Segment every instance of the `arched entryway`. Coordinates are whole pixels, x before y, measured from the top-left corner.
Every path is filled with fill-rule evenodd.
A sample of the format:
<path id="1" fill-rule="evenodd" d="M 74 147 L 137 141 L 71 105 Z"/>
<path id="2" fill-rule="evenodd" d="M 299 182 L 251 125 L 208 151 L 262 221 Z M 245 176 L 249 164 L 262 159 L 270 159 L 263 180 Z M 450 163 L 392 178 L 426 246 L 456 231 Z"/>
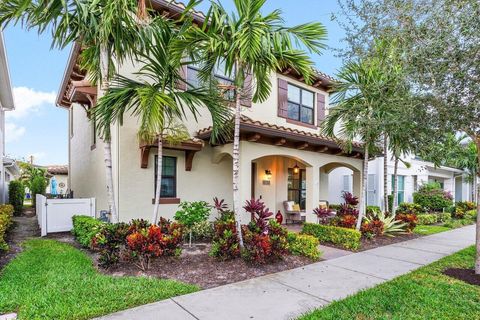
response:
<path id="1" fill-rule="evenodd" d="M 360 196 L 361 190 L 361 173 L 359 169 L 349 164 L 340 162 L 331 162 L 320 167 L 320 200 L 325 200 L 332 204 L 339 204 L 343 202 L 342 196 L 344 192 L 350 192 L 357 196 Z"/>

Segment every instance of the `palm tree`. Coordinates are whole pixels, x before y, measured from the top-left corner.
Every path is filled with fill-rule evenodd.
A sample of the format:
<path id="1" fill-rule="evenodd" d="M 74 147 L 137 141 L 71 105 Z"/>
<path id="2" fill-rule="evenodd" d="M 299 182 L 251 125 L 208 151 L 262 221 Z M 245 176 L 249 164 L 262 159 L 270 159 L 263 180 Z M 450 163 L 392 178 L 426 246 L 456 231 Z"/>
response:
<path id="1" fill-rule="evenodd" d="M 74 42 L 78 42 L 85 48 L 82 59 L 82 66 L 87 69 L 92 81 L 97 83 L 98 88 L 97 93 L 98 99 L 102 96 L 107 88 L 114 69 L 114 62 L 122 63 L 126 59 L 132 56 L 136 49 L 143 44 L 143 36 L 149 34 L 147 25 L 139 22 L 147 17 L 144 0 L 61 0 L 57 1 L 47 0 L 12 0 L 0 2 L 0 26 L 4 27 L 11 23 L 15 24 L 20 23 L 28 30 L 35 29 L 40 33 L 51 32 L 52 40 L 52 47 L 63 49 Z M 110 139 L 104 139 L 104 155 L 106 174 L 107 200 L 113 221 L 118 221 L 118 216 L 116 210 L 113 182 L 111 148 Z"/>
<path id="2" fill-rule="evenodd" d="M 366 209 L 366 192 L 368 172 L 368 162 L 370 153 L 379 149 L 378 145 L 386 134 L 386 125 L 395 118 L 396 111 L 399 106 L 397 90 L 403 82 L 402 72 L 398 64 L 391 63 L 393 48 L 390 43 L 383 41 L 377 41 L 371 55 L 356 61 L 348 61 L 337 76 L 339 80 L 334 86 L 333 91 L 335 92 L 332 101 L 333 107 L 329 110 L 329 114 L 322 126 L 322 132 L 328 136 L 341 138 L 344 150 L 351 151 L 353 141 L 358 140 L 362 141 L 364 145 L 364 152 L 363 175 L 360 200 L 360 209 L 356 227 L 359 231 Z M 395 140 L 387 136 L 391 141 Z"/>
<path id="3" fill-rule="evenodd" d="M 202 65 L 200 77 L 204 81 L 210 78 L 214 69 L 220 64 L 224 64 L 226 73 L 233 79 L 233 84 L 221 88 L 233 91 L 233 99 L 235 103 L 234 131 L 233 142 L 233 205 L 240 247 L 243 247 L 241 228 L 239 183 L 240 169 L 239 165 L 240 159 L 240 134 L 241 104 L 242 99 L 247 98 L 253 89 L 252 102 L 264 102 L 271 94 L 271 74 L 280 69 L 290 67 L 301 75 L 309 82 L 312 75 L 312 61 L 303 50 L 298 50 L 296 44 L 301 44 L 311 52 L 318 53 L 324 46 L 323 41 L 326 36 L 326 30 L 321 23 L 308 23 L 292 27 L 286 27 L 282 18 L 280 9 L 267 14 L 262 14 L 266 0 L 234 0 L 235 13 L 228 14 L 219 1 L 212 1 L 211 6 L 206 15 L 204 24 L 200 28 L 192 27 L 182 40 L 177 42 L 176 47 L 178 54 L 189 57 Z M 245 80 L 251 76 L 253 80 L 254 86 Z"/>
<path id="4" fill-rule="evenodd" d="M 184 81 L 179 71 L 184 64 L 172 51 L 172 43 L 182 35 L 186 27 L 177 28 L 174 23 L 163 18 L 156 18 L 149 23 L 154 31 L 151 38 L 144 50 L 136 53 L 142 66 L 132 79 L 119 75 L 115 75 L 107 92 L 99 101 L 93 112 L 96 119 L 100 135 L 108 138 L 110 125 L 118 121 L 121 125 L 126 113 L 139 118 L 139 139 L 153 144 L 157 139 L 158 147 L 157 175 L 154 210 L 151 223 L 157 223 L 161 186 L 162 164 L 162 150 L 164 142 L 173 143 L 188 139 L 188 133 L 181 122 L 187 120 L 187 116 L 196 120 L 200 113 L 200 108 L 207 108 L 212 119 L 213 125 L 213 138 L 222 137 L 222 124 L 230 122 L 231 114 L 224 104 L 219 92 L 215 86 L 210 86 L 195 88 L 189 85 L 185 91 L 177 90 L 178 83 Z"/>

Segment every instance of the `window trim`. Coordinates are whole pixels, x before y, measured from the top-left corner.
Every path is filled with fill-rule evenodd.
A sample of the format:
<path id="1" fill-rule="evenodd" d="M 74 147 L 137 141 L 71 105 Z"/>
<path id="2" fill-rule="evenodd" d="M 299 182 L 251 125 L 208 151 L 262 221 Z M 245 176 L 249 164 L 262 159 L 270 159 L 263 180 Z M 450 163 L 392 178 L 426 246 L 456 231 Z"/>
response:
<path id="1" fill-rule="evenodd" d="M 315 101 L 316 93 L 313 91 L 309 90 L 297 85 L 290 82 L 287 82 L 287 115 L 286 119 L 291 121 L 295 121 L 292 123 L 297 124 L 309 126 L 315 126 Z M 288 86 L 292 86 L 298 88 L 300 91 L 300 100 L 298 103 L 290 100 L 288 94 Z M 302 108 L 310 109 L 312 112 L 312 122 L 303 122 L 301 119 L 301 114 Z M 290 117 L 289 116 L 288 109 L 290 104 L 293 104 L 298 106 L 298 119 L 294 119 Z M 312 96 L 312 107 L 303 104 L 303 91 L 311 92 Z"/>
<path id="2" fill-rule="evenodd" d="M 178 172 L 177 168 L 178 162 L 178 158 L 173 156 L 162 156 L 162 158 L 170 158 L 174 159 L 174 172 L 173 176 L 166 176 L 165 177 L 163 167 L 162 170 L 162 181 L 164 178 L 173 178 L 173 186 L 174 191 L 173 195 L 165 196 L 160 195 L 160 204 L 162 204 L 162 202 L 166 203 L 170 203 L 169 201 L 165 202 L 165 200 L 163 202 L 162 199 L 179 199 L 177 197 L 177 188 Z M 154 195 L 156 191 L 156 183 L 158 172 L 157 166 L 158 164 L 158 155 L 155 155 L 154 164 Z M 162 159 L 162 168 L 164 163 Z"/>
<path id="3" fill-rule="evenodd" d="M 229 78 L 225 76 L 217 74 L 215 71 L 217 69 L 213 68 L 215 69 L 212 69 L 212 77 L 213 77 L 219 81 L 224 81 L 234 83 L 234 79 Z M 189 78 L 189 70 L 192 70 L 198 73 L 199 71 L 200 73 L 200 68 L 193 65 L 186 65 L 186 71 L 185 78 L 187 81 L 187 87 L 189 84 L 188 80 Z M 225 99 L 228 101 L 233 101 L 233 99 Z M 229 90 L 227 91 L 231 91 L 233 90 Z M 198 78 L 197 81 L 198 83 Z M 226 91 L 225 94 L 227 93 Z"/>

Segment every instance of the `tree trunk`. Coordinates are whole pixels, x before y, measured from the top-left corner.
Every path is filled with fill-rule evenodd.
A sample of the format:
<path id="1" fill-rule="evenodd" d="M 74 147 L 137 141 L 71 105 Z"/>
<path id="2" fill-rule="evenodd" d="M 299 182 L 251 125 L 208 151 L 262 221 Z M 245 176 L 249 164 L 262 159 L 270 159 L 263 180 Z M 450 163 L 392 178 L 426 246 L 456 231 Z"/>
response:
<path id="1" fill-rule="evenodd" d="M 393 180 L 394 178 L 393 187 L 393 196 L 392 213 L 395 217 L 396 210 L 398 206 L 398 169 L 399 159 L 396 155 L 395 157 L 394 166 L 394 175 Z"/>
<path id="2" fill-rule="evenodd" d="M 240 130 L 241 108 L 241 95 L 237 87 L 236 95 L 235 93 L 236 100 L 235 109 L 234 137 L 233 146 L 233 206 L 239 241 L 240 247 L 243 248 L 243 238 L 241 228 L 241 215 L 240 211 L 241 203 L 240 205 L 239 182 L 240 160 Z"/>
<path id="3" fill-rule="evenodd" d="M 366 211 L 366 197 L 367 193 L 366 191 L 367 187 L 368 167 L 369 154 L 368 153 L 368 146 L 365 146 L 365 150 L 363 168 L 363 173 L 361 189 L 361 195 L 359 203 L 359 213 L 357 221 L 356 228 L 358 230 L 360 230 L 361 224 Z"/>
<path id="4" fill-rule="evenodd" d="M 388 157 L 387 159 L 388 153 L 388 140 L 386 135 L 384 135 L 384 147 L 383 168 L 383 184 L 384 210 L 385 212 L 389 211 L 388 204 L 389 204 L 388 197 Z"/>
<path id="5" fill-rule="evenodd" d="M 475 269 L 475 273 L 480 276 L 480 202 L 478 201 L 477 202 L 477 209 L 476 230 L 476 252 Z M 477 148 L 477 161 L 479 164 L 478 168 L 480 169 L 480 137 L 477 136 L 475 140 Z M 479 198 L 480 194 L 480 185 L 477 184 L 476 197 L 477 201 Z M 476 175 L 475 176 L 475 180 L 480 176 L 480 172 L 477 171 Z"/>
<path id="6" fill-rule="evenodd" d="M 158 140 L 157 171 L 156 185 L 154 211 L 153 209 L 152 224 L 156 224 L 158 217 L 159 206 L 161 190 L 162 165 L 163 157 L 163 135 L 159 133 Z"/>
<path id="7" fill-rule="evenodd" d="M 114 190 L 112 162 L 111 143 L 110 136 L 106 139 L 102 139 L 104 144 L 104 158 L 106 177 L 107 199 L 108 204 L 112 222 L 118 222 L 118 218 L 116 206 Z M 103 96 L 108 88 L 109 64 L 108 50 L 103 45 L 100 50 L 100 57 L 101 79 L 98 86 L 97 101 Z"/>

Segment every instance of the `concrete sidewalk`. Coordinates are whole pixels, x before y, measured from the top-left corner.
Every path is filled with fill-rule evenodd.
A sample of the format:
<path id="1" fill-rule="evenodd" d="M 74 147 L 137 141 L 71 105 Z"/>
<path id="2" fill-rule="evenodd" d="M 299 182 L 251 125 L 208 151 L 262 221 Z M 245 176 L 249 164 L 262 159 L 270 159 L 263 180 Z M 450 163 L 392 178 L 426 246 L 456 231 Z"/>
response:
<path id="1" fill-rule="evenodd" d="M 379 284 L 411 271 L 474 244 L 475 238 L 475 225 L 462 228 L 344 256 L 299 268 L 185 295 L 123 311 L 100 318 L 109 320 L 126 319 L 166 319 L 170 320 L 183 319 L 187 320 L 198 319 L 204 320 L 215 319 L 292 319 L 312 309 L 324 306 L 333 301 L 342 299 L 359 291 Z"/>

